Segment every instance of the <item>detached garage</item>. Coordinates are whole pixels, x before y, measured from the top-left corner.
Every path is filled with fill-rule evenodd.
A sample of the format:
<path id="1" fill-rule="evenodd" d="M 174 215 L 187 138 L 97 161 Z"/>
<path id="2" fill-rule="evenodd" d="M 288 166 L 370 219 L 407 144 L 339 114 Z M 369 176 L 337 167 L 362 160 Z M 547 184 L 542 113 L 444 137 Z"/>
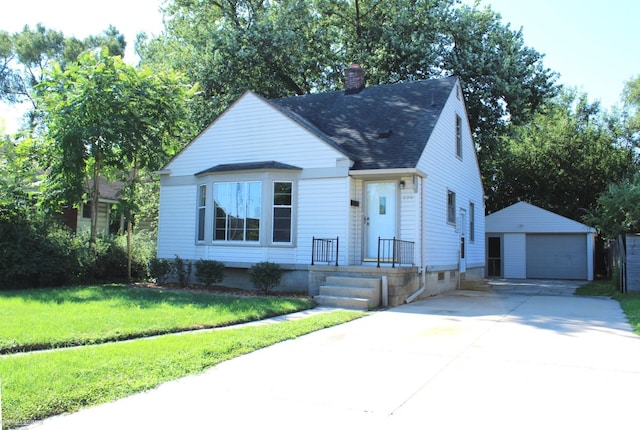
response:
<path id="1" fill-rule="evenodd" d="M 485 220 L 487 254 L 486 277 L 511 278 L 593 280 L 594 266 L 594 245 L 596 230 L 586 225 L 522 201 L 487 216 Z"/>

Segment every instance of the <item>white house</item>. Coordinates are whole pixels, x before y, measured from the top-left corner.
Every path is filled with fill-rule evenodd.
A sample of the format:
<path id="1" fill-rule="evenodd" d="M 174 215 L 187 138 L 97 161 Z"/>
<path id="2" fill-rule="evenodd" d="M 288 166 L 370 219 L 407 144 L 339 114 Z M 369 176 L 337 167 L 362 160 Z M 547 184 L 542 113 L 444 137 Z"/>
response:
<path id="1" fill-rule="evenodd" d="M 485 248 L 483 187 L 459 81 L 456 77 L 365 87 L 363 69 L 354 64 L 346 70 L 345 90 L 273 100 L 268 100 L 247 91 L 163 168 L 161 173 L 158 258 L 211 259 L 223 262 L 229 270 L 225 282 L 230 286 L 248 283 L 242 275 L 253 263 L 264 261 L 279 263 L 285 271 L 281 288 L 307 290 L 315 296 L 328 277 L 377 278 L 389 283 L 388 297 L 391 305 L 457 287 L 461 279 L 479 279 L 484 276 Z"/>
<path id="2" fill-rule="evenodd" d="M 487 270 L 486 277 L 515 278 L 562 279 L 593 280 L 594 268 L 594 246 L 596 229 L 525 202 L 519 202 L 513 205 L 486 216 Z"/>

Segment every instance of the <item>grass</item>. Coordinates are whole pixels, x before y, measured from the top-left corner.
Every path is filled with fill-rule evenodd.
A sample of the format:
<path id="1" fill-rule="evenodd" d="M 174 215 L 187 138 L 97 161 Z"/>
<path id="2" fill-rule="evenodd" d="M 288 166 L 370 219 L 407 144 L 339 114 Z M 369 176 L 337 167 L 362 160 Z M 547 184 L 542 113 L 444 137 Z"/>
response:
<path id="1" fill-rule="evenodd" d="M 611 297 L 619 302 L 621 307 L 627 318 L 629 323 L 632 327 L 634 333 L 640 335 L 640 293 L 634 292 L 630 292 L 623 294 L 618 291 L 614 281 L 608 280 L 593 281 L 581 287 L 576 290 L 576 295 L 593 296 L 604 296 Z"/>
<path id="2" fill-rule="evenodd" d="M 0 291 L 0 353 L 8 353 L 66 346 L 87 345 L 201 328 L 218 327 L 275 316 L 314 307 L 312 300 L 302 298 L 225 296 L 194 292 L 180 292 L 143 288 L 129 288 L 122 286 L 87 286 L 83 287 Z"/>
<path id="3" fill-rule="evenodd" d="M 275 343 L 294 338 L 317 330 L 349 321 L 364 315 L 360 312 L 348 311 L 334 311 L 294 321 L 213 331 L 184 333 L 131 341 L 25 354 L 9 355 L 0 358 L 0 375 L 2 379 L 2 410 L 5 428 L 24 425 L 32 421 L 102 403 L 150 389 L 164 382 L 200 372 L 221 362 Z"/>

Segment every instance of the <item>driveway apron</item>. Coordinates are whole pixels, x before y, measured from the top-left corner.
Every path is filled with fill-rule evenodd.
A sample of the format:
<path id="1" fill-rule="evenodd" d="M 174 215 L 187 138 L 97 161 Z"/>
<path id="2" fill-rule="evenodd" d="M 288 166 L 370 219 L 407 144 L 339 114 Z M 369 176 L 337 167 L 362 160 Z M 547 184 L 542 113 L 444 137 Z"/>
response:
<path id="1" fill-rule="evenodd" d="M 156 389 L 118 401 L 36 423 L 33 429 L 159 429 L 276 428 L 285 429 L 367 428 L 452 429 L 475 428 L 510 429 L 611 428 L 637 428 L 637 393 L 640 386 L 640 339 L 633 334 L 617 302 L 606 298 L 580 297 L 507 287 L 496 285 L 493 292 L 456 291 L 379 312 L 354 321 L 284 342 L 218 365 L 204 373 L 161 385 Z"/>

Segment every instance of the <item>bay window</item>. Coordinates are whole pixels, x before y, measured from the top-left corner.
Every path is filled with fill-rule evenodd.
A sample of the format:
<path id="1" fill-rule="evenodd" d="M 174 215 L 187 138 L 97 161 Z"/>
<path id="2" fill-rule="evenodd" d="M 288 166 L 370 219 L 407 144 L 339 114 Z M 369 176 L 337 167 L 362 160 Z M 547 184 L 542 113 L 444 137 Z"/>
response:
<path id="1" fill-rule="evenodd" d="M 223 182 L 214 184 L 214 240 L 222 241 L 256 242 L 260 240 L 261 208 L 261 182 Z"/>

